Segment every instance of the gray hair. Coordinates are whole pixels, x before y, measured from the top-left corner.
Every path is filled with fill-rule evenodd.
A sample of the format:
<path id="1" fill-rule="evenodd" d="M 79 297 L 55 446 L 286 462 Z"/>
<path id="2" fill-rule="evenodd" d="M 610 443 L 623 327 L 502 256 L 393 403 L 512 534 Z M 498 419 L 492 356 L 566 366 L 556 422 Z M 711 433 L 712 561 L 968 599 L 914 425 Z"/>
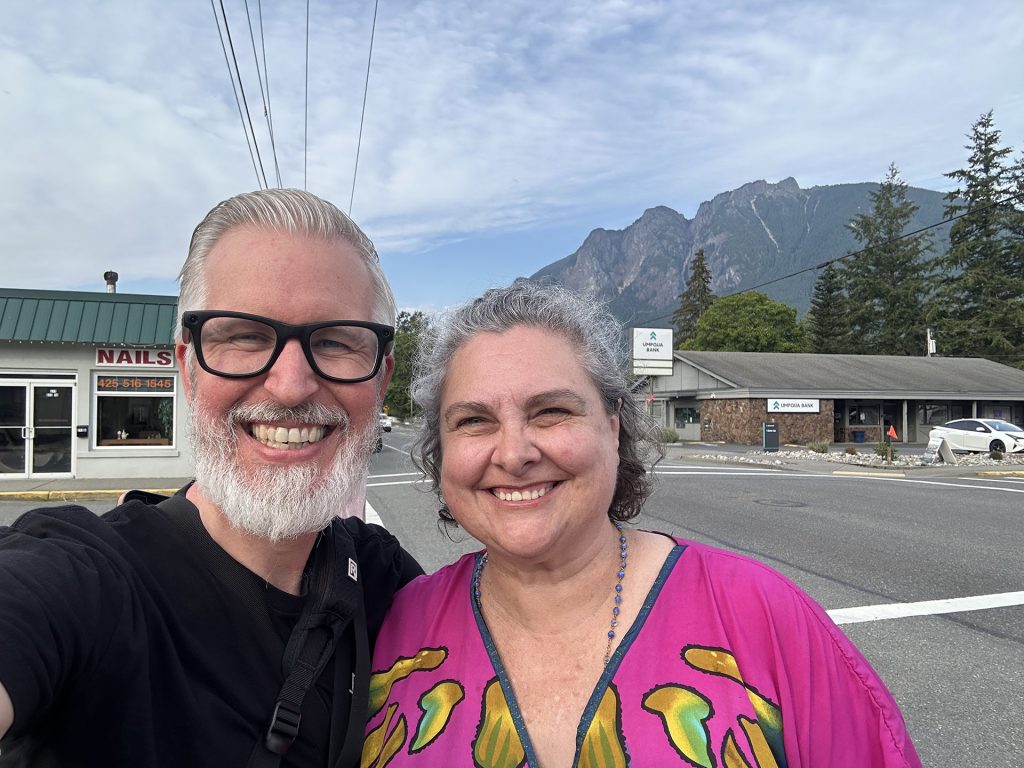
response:
<path id="1" fill-rule="evenodd" d="M 519 326 L 535 327 L 560 334 L 575 347 L 577 360 L 599 393 L 607 414 L 619 413 L 619 459 L 616 487 L 608 513 L 609 519 L 623 521 L 636 516 L 653 488 L 653 475 L 646 468 L 664 457 L 657 425 L 631 390 L 627 370 L 629 356 L 622 326 L 601 303 L 554 285 L 519 279 L 508 287 L 488 290 L 480 297 L 450 312 L 422 334 L 412 386 L 412 396 L 423 411 L 424 427 L 412 451 L 413 461 L 433 481 L 442 505 L 439 515 L 444 523 L 455 523 L 441 496 L 440 481 L 442 463 L 440 402 L 453 356 L 466 343 L 481 332 L 501 333 Z"/>
<path id="2" fill-rule="evenodd" d="M 364 258 L 376 295 L 373 312 L 375 321 L 394 326 L 397 310 L 394 296 L 381 268 L 378 255 L 372 242 L 354 221 L 332 204 L 306 191 L 295 189 L 266 189 L 241 194 L 221 202 L 210 211 L 194 231 L 186 259 L 179 275 L 180 289 L 178 314 L 195 309 L 204 309 L 208 294 L 204 267 L 210 252 L 224 235 L 236 227 L 247 226 L 320 238 L 326 241 L 342 241 L 352 246 Z M 181 341 L 181 326 L 176 323 L 175 342 Z"/>

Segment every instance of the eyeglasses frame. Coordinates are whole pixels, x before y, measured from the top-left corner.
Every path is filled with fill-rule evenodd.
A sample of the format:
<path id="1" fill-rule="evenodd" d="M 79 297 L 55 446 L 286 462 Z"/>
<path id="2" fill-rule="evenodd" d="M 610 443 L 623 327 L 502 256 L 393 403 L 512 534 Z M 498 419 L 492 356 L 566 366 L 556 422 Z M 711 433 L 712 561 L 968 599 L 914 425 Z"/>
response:
<path id="1" fill-rule="evenodd" d="M 338 320 L 304 324 L 291 324 L 258 315 L 240 312 L 216 310 L 195 310 L 182 313 L 183 342 L 192 344 L 199 364 L 207 372 L 218 377 L 236 379 L 253 378 L 268 372 L 277 360 L 289 340 L 298 339 L 307 361 L 314 372 L 323 379 L 337 383 L 358 383 L 370 380 L 378 374 L 384 357 L 389 354 L 395 337 L 395 327 L 367 321 L 351 320 Z M 217 371 L 208 366 L 205 360 L 200 340 L 202 327 L 208 320 L 220 317 L 230 317 L 263 323 L 275 331 L 276 345 L 266 364 L 257 372 L 243 374 L 230 374 Z M 369 329 L 374 332 L 378 340 L 376 361 L 370 373 L 362 377 L 353 379 L 334 377 L 326 374 L 318 367 L 310 346 L 311 335 L 322 328 L 336 326 L 357 327 Z"/>

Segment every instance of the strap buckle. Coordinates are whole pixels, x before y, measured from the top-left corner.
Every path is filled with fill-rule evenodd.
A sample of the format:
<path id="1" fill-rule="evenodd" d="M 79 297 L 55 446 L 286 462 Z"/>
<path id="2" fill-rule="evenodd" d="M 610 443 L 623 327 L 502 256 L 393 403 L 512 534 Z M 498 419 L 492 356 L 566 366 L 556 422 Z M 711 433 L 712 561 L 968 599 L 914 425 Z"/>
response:
<path id="1" fill-rule="evenodd" d="M 277 755 L 284 755 L 295 740 L 298 734 L 301 718 L 301 714 L 287 702 L 280 699 L 276 704 L 266 736 L 265 743 L 268 750 Z"/>

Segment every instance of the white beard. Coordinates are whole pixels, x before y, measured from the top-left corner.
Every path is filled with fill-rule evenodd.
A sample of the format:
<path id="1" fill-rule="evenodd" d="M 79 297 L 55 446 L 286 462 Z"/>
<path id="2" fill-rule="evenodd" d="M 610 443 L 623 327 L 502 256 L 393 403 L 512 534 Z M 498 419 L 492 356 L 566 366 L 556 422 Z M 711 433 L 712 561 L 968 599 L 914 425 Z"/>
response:
<path id="1" fill-rule="evenodd" d="M 307 403 L 295 408 L 288 408 L 269 401 L 232 407 L 223 420 L 207 417 L 198 393 L 190 411 L 188 424 L 194 450 L 196 482 L 204 495 L 219 507 L 232 526 L 255 536 L 275 542 L 322 530 L 364 496 L 369 458 L 376 442 L 378 428 L 375 421 L 370 421 L 361 433 L 352 432 L 348 414 L 341 408 L 333 410 L 319 403 Z M 323 471 L 314 463 L 280 465 L 266 464 L 243 467 L 239 466 L 237 424 L 264 423 L 273 421 L 292 421 L 306 424 L 330 426 L 346 433 L 331 465 Z"/>

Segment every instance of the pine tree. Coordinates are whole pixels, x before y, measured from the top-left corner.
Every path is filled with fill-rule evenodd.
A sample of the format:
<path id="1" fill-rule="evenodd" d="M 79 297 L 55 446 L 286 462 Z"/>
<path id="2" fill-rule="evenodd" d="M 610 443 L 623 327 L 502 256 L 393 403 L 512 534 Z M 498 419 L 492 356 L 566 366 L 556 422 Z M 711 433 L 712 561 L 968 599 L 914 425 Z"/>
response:
<path id="1" fill-rule="evenodd" d="M 896 355 L 920 355 L 925 353 L 925 316 L 929 292 L 931 267 L 925 256 L 932 248 L 931 234 L 926 233 L 905 237 L 904 233 L 919 207 L 907 197 L 907 184 L 900 179 L 896 165 L 892 163 L 878 189 L 870 194 L 872 211 L 853 216 L 847 227 L 863 248 L 843 263 L 840 272 L 846 286 L 849 351 L 856 353 Z"/>
<path id="2" fill-rule="evenodd" d="M 946 195 L 946 216 L 965 215 L 954 223 L 950 231 L 950 250 L 940 261 L 944 271 L 932 313 L 936 321 L 939 351 L 943 355 L 980 356 L 1020 365 L 1024 356 L 1024 272 L 1021 253 L 1022 232 L 1020 203 L 1009 198 L 1020 190 L 1020 166 L 1009 161 L 1013 148 L 1003 147 L 990 110 L 973 124 L 966 147 L 970 152 L 967 167 L 944 174 L 958 183 L 957 188 Z"/>
<path id="3" fill-rule="evenodd" d="M 678 297 L 680 303 L 672 318 L 672 322 L 676 329 L 675 346 L 682 349 L 682 344 L 696 335 L 698 321 L 716 299 L 711 290 L 711 274 L 706 262 L 705 251 L 701 248 L 697 251 L 690 265 L 690 272 L 684 291 Z"/>
<path id="4" fill-rule="evenodd" d="M 833 263 L 829 263 L 822 270 L 815 283 L 810 309 L 805 318 L 808 338 L 809 351 L 821 354 L 844 354 L 850 352 L 849 325 L 846 306 L 847 302 L 842 278 L 839 270 Z"/>

